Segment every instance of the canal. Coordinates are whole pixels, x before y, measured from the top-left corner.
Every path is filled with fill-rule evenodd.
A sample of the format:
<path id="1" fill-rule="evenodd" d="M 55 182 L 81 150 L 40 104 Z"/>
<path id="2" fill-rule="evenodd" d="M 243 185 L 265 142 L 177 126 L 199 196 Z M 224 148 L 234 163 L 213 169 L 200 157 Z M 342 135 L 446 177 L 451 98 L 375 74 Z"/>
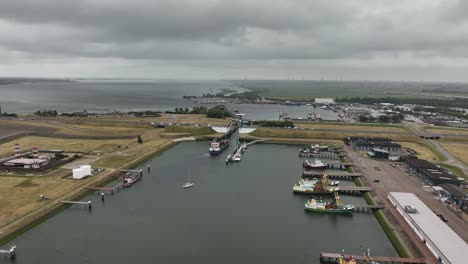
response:
<path id="1" fill-rule="evenodd" d="M 297 158 L 297 147 L 265 144 L 253 145 L 248 149 L 240 163 L 225 165 L 226 152 L 214 158 L 207 155 L 208 142 L 192 142 L 180 144 L 141 166 L 145 170 L 143 179 L 131 187 L 106 198 L 103 204 L 96 193 L 82 200 L 93 200 L 93 210 L 70 207 L 14 240 L 18 247 L 16 260 L 12 261 L 5 259 L 0 262 L 21 264 L 42 263 L 54 264 L 71 263 L 175 263 L 305 263 L 309 264 L 318 263 L 320 251 L 339 252 L 344 248 L 346 253 L 359 254 L 361 246 L 370 247 L 373 255 L 396 256 L 396 253 L 373 215 L 366 213 L 355 213 L 351 216 L 304 213 L 305 196 L 292 194 L 292 185 L 300 179 L 302 159 Z M 347 203 L 366 204 L 362 197 L 342 195 L 342 199 Z M 189 172 L 195 185 L 191 190 L 180 188 L 187 180 Z M 148 163 L 151 167 L 149 174 L 145 169 Z"/>

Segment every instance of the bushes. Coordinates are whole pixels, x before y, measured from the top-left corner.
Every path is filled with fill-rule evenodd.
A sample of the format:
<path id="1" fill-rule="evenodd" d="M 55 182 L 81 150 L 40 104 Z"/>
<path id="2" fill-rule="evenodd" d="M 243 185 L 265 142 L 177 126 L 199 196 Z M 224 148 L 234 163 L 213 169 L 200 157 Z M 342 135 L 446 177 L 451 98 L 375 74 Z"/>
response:
<path id="1" fill-rule="evenodd" d="M 294 123 L 290 121 L 254 121 L 253 124 L 256 125 L 264 127 L 275 127 L 286 128 L 290 127 L 290 128 L 294 127 Z"/>
<path id="2" fill-rule="evenodd" d="M 210 118 L 218 118 L 233 117 L 233 116 L 232 112 L 227 109 L 224 105 L 219 105 L 212 108 L 207 111 L 207 117 Z"/>

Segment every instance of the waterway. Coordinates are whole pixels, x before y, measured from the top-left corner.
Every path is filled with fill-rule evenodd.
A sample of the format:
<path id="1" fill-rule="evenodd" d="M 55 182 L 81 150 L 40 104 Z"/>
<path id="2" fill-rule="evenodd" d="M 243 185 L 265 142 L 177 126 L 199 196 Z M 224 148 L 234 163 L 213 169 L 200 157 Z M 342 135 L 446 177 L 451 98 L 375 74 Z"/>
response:
<path id="1" fill-rule="evenodd" d="M 371 247 L 372 255 L 397 256 L 380 226 L 372 214 L 356 213 L 350 216 L 307 213 L 303 209 L 307 196 L 292 194 L 292 185 L 300 179 L 302 159 L 297 158 L 298 147 L 264 144 L 250 146 L 240 163 L 225 165 L 226 151 L 218 157 L 211 157 L 207 154 L 208 142 L 191 142 L 180 144 L 142 165 L 145 177 L 133 186 L 106 198 L 103 204 L 96 193 L 84 198 L 93 202 L 92 212 L 82 208 L 70 207 L 12 241 L 18 245 L 16 260 L 1 259 L 2 263 L 30 264 L 35 263 L 61 264 L 66 263 L 97 263 L 101 264 L 138 263 L 257 263 L 319 263 L 320 250 L 335 252 L 345 249 L 347 253 L 359 254 L 360 246 Z M 366 204 L 362 197 L 342 195 L 342 201 L 351 203 Z M 189 172 L 195 185 L 192 189 L 181 189 L 182 184 L 187 181 Z M 152 167 L 150 172 L 145 171 L 148 163 Z"/>
<path id="2" fill-rule="evenodd" d="M 248 91 L 230 81 L 146 81 L 124 80 L 109 80 L 105 81 L 89 80 L 76 82 L 34 83 L 0 85 L 0 105 L 3 112 L 24 114 L 31 113 L 41 110 L 55 110 L 59 112 L 73 112 L 86 110 L 90 112 L 137 111 L 151 110 L 156 111 L 173 111 L 175 107 L 189 108 L 202 105 L 207 107 L 211 107 L 220 103 L 200 104 L 184 99 L 184 95 L 200 96 L 206 93 L 220 92 L 224 89 L 229 89 L 238 92 Z M 330 110 L 321 109 L 310 106 L 284 106 L 276 104 L 269 105 L 224 103 L 231 109 L 236 109 L 246 114 L 245 119 L 256 120 L 264 119 L 271 120 L 277 120 L 280 111 L 286 112 L 292 118 L 306 118 L 308 113 L 314 111 L 321 114 L 322 118 L 326 120 L 336 120 L 338 117 L 336 113 Z"/>

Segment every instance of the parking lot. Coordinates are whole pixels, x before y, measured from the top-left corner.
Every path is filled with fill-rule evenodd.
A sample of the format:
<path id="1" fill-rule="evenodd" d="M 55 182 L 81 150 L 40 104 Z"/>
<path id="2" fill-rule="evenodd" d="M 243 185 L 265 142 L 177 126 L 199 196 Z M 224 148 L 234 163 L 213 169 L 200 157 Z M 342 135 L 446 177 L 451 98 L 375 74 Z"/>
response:
<path id="1" fill-rule="evenodd" d="M 392 163 L 388 161 L 383 161 L 369 158 L 358 153 L 346 145 L 345 149 L 358 168 L 364 175 L 364 180 L 375 189 L 371 194 L 382 203 L 387 199 L 388 192 L 408 192 L 416 194 L 423 202 L 437 214 L 442 215 L 447 221 L 446 223 L 463 239 L 468 242 L 468 224 L 438 200 L 433 193 L 431 186 L 416 175 L 410 172 L 405 163 Z"/>

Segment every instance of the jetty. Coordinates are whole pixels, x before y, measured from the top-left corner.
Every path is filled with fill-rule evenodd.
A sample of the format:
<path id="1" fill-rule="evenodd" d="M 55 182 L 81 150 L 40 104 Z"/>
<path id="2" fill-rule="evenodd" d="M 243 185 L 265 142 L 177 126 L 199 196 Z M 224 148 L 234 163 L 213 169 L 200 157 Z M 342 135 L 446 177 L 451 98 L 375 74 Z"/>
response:
<path id="1" fill-rule="evenodd" d="M 354 211 L 357 212 L 371 212 L 375 210 L 385 209 L 385 205 L 381 204 L 378 205 L 355 205 Z"/>
<path id="2" fill-rule="evenodd" d="M 121 182 L 113 186 L 109 187 L 106 187 L 90 186 L 84 188 L 90 190 L 95 190 L 99 192 L 108 192 L 112 195 L 117 191 L 123 188 L 123 182 Z"/>
<path id="3" fill-rule="evenodd" d="M 11 244 L 10 248 L 8 249 L 0 249 L 0 254 L 2 254 L 6 257 L 15 258 L 16 254 L 16 246 L 15 244 Z"/>
<path id="4" fill-rule="evenodd" d="M 80 206 L 80 205 L 90 209 L 92 208 L 91 201 L 71 201 L 63 200 L 60 202 L 64 204 L 75 205 L 76 207 Z"/>
<path id="5" fill-rule="evenodd" d="M 322 158 L 339 160 L 340 158 L 346 156 L 345 154 L 340 154 L 327 152 L 325 153 L 299 153 L 299 157 L 302 158 Z"/>
<path id="6" fill-rule="evenodd" d="M 327 174 L 329 178 L 351 179 L 352 179 L 356 177 L 360 177 L 363 175 L 360 173 L 352 173 L 345 171 L 327 171 L 326 174 Z M 303 173 L 303 177 L 321 177 L 324 173 L 324 171 L 310 170 L 304 170 Z"/>
<path id="7" fill-rule="evenodd" d="M 377 256 L 373 256 L 369 258 L 381 264 L 427 264 L 426 260 L 422 258 L 407 258 L 393 257 Z M 339 253 L 332 253 L 322 252 L 320 255 L 320 263 L 337 263 L 339 259 L 343 257 L 343 255 Z M 368 256 L 358 255 L 354 255 L 344 254 L 344 258 L 350 258 L 352 257 L 358 261 L 363 263 L 368 260 Z"/>
<path id="8" fill-rule="evenodd" d="M 228 155 L 227 159 L 226 160 L 226 164 L 227 164 L 234 161 L 237 162 L 241 160 L 242 156 L 242 155 L 246 150 L 249 145 L 252 145 L 256 143 L 265 141 L 271 139 L 261 139 L 250 142 L 242 144 L 243 145 L 238 145 L 238 146 L 232 154 Z"/>
<path id="9" fill-rule="evenodd" d="M 369 192 L 373 190 L 373 189 L 374 188 L 365 186 L 366 187 L 350 186 L 345 186 L 341 187 L 329 187 L 326 189 L 324 189 L 316 191 L 305 191 L 307 190 L 301 191 L 297 190 L 293 191 L 296 193 L 309 194 L 333 194 L 335 191 L 339 193 L 348 194 L 361 194 L 365 192 Z"/>

